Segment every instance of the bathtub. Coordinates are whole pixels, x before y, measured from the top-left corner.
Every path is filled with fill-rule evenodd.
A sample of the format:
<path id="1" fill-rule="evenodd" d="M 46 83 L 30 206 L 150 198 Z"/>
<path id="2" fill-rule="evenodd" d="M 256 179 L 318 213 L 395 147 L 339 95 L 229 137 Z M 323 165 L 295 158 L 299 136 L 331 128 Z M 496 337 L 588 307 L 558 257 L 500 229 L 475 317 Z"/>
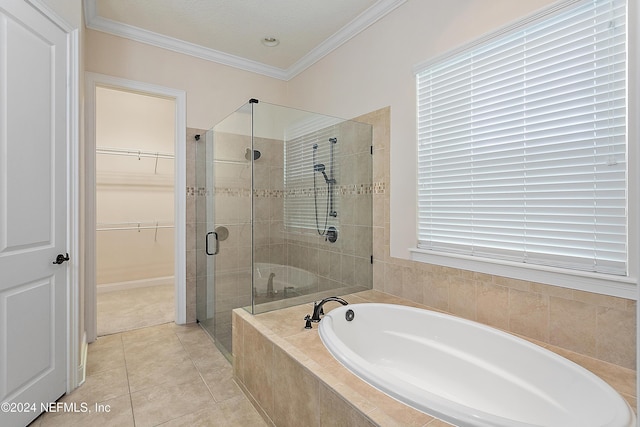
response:
<path id="1" fill-rule="evenodd" d="M 308 271 L 298 268 L 290 266 L 277 264 L 256 262 L 254 265 L 254 292 L 255 296 L 268 297 L 267 290 L 270 275 L 274 274 L 272 281 L 274 294 L 269 297 L 286 298 L 305 294 L 316 290 L 318 280 L 316 275 Z"/>
<path id="2" fill-rule="evenodd" d="M 371 385 L 394 398 L 416 409 L 461 427 L 480 426 L 635 427 L 635 416 L 629 405 L 615 390 L 594 374 L 562 357 L 527 341 L 478 323 L 435 312 L 400 305 L 370 303 L 342 306 L 329 312 L 319 324 L 319 336 L 332 355 L 353 373 Z"/>

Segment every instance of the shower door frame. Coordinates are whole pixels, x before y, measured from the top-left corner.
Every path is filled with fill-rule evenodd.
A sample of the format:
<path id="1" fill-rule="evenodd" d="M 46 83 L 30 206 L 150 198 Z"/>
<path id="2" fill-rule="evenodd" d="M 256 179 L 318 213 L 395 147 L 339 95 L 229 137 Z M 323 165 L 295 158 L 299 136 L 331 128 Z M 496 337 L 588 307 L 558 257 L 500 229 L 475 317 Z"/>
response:
<path id="1" fill-rule="evenodd" d="M 96 227 L 96 161 L 95 157 L 96 145 L 96 87 L 103 87 L 146 95 L 171 99 L 175 100 L 175 159 L 174 182 L 174 219 L 175 233 L 174 244 L 175 324 L 186 324 L 186 174 L 186 91 L 85 71 L 86 119 L 85 152 L 85 189 L 84 196 L 85 226 L 84 230 L 85 242 L 85 268 L 84 272 L 85 286 L 85 327 L 88 343 L 95 341 L 97 335 Z"/>

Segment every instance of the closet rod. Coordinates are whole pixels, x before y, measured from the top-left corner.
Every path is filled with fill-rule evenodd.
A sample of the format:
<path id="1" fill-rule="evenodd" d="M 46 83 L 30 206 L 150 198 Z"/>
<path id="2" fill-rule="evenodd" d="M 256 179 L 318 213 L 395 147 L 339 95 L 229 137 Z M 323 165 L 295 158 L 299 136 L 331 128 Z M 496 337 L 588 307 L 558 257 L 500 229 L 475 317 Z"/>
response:
<path id="1" fill-rule="evenodd" d="M 115 148 L 103 147 L 96 147 L 96 154 L 117 155 L 134 157 L 143 158 L 141 157 L 150 158 L 174 159 L 174 155 L 170 153 L 166 153 L 146 151 L 130 149 Z"/>
<path id="2" fill-rule="evenodd" d="M 170 225 L 172 226 L 146 226 L 134 227 L 136 226 L 128 227 L 114 227 L 100 228 L 96 228 L 96 231 L 101 231 L 132 230 L 141 230 L 154 229 L 170 228 L 174 228 L 174 226 Z"/>
<path id="3" fill-rule="evenodd" d="M 128 230 L 142 230 L 166 228 L 174 228 L 174 224 L 166 225 L 160 225 L 160 222 L 153 223 L 133 222 L 127 222 L 125 223 L 101 223 L 97 224 L 96 231 L 105 231 Z"/>

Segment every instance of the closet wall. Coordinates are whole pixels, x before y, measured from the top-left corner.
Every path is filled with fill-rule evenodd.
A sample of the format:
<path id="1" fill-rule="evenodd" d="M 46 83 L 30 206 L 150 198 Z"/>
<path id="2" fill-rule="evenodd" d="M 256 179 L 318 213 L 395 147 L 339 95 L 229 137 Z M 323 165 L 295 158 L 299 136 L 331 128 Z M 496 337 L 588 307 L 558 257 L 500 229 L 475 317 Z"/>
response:
<path id="1" fill-rule="evenodd" d="M 107 88 L 98 88 L 96 95 L 97 120 L 96 127 L 96 156 L 97 276 L 98 292 L 174 283 L 174 177 L 175 101 Z"/>

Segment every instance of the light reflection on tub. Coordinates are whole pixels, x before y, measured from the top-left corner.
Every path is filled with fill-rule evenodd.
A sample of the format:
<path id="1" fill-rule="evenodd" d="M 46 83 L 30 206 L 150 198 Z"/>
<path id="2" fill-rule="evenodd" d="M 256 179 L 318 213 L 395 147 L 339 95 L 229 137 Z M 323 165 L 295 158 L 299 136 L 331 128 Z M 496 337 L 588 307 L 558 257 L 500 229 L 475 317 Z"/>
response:
<path id="1" fill-rule="evenodd" d="M 577 427 L 635 427 L 635 415 L 627 403 L 615 390 L 594 374 L 562 357 L 527 341 L 478 323 L 443 314 L 400 305 L 368 303 L 343 306 L 330 311 L 320 322 L 319 333 L 323 343 L 337 360 L 366 382 L 407 405 L 461 427 L 521 427 L 530 426 Z M 347 310 L 353 310 L 354 320 L 346 321 Z"/>

